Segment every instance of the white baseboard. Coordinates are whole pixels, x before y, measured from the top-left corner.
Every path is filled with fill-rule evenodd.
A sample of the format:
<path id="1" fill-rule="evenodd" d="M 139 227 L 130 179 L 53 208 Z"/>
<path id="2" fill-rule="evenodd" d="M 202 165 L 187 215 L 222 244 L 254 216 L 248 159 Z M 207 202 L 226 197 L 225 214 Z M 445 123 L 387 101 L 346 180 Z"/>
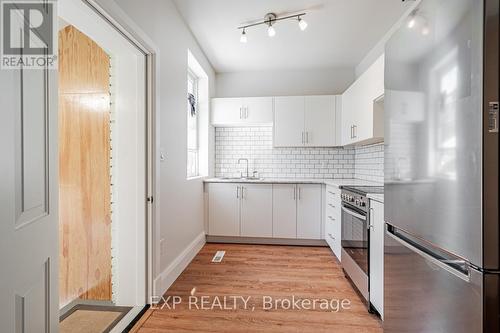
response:
<path id="1" fill-rule="evenodd" d="M 153 288 L 153 296 L 161 297 L 168 289 L 184 270 L 189 264 L 205 244 L 206 242 L 205 232 L 202 232 L 177 256 L 167 268 L 154 279 Z"/>

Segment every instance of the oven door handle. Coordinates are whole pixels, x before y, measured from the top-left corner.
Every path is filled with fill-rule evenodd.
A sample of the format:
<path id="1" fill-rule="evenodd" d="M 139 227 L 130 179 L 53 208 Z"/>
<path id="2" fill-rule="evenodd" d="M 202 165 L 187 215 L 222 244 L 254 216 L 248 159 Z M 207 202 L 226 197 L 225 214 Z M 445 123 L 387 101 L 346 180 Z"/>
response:
<path id="1" fill-rule="evenodd" d="M 347 213 L 355 217 L 364 221 L 366 221 L 366 216 L 364 216 L 352 210 L 347 208 L 344 206 L 342 206 L 342 210 Z"/>

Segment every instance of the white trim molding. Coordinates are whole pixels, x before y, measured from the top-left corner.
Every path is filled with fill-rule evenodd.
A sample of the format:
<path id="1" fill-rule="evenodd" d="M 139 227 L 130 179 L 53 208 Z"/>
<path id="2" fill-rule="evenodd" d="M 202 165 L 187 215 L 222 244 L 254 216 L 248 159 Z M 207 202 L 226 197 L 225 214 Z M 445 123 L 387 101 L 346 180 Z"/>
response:
<path id="1" fill-rule="evenodd" d="M 186 268 L 205 244 L 206 240 L 205 232 L 202 232 L 170 263 L 165 270 L 158 275 L 155 279 L 153 285 L 153 297 L 161 297 Z"/>

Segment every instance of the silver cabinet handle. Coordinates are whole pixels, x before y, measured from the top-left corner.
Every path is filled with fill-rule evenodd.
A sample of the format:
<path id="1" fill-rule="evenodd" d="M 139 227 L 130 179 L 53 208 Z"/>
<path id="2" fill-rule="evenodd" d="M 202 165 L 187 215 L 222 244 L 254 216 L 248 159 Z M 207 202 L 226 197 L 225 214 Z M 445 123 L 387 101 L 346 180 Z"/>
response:
<path id="1" fill-rule="evenodd" d="M 236 195 L 237 199 L 239 199 L 239 192 L 240 188 L 241 187 L 237 186 L 237 190 Z"/>
<path id="2" fill-rule="evenodd" d="M 328 217 L 331 221 L 335 221 L 335 220 L 332 216 L 328 216 Z"/>
<path id="3" fill-rule="evenodd" d="M 302 144 L 306 143 L 305 142 L 304 137 L 304 132 L 302 132 Z"/>
<path id="4" fill-rule="evenodd" d="M 298 199 L 301 200 L 301 189 L 302 188 L 298 187 Z"/>
<path id="5" fill-rule="evenodd" d="M 335 240 L 335 236 L 334 238 L 333 235 L 330 233 L 328 233 L 328 236 L 333 240 Z"/>
<path id="6" fill-rule="evenodd" d="M 245 196 L 244 195 L 246 188 L 242 186 L 241 189 L 241 199 L 244 199 Z"/>
<path id="7" fill-rule="evenodd" d="M 242 119 L 242 109 L 241 105 L 239 109 L 240 111 L 240 119 Z"/>
<path id="8" fill-rule="evenodd" d="M 306 143 L 309 143 L 309 133 L 310 132 L 306 131 Z"/>
<path id="9" fill-rule="evenodd" d="M 357 138 L 357 125 L 353 125 L 353 137 L 356 138 Z"/>
<path id="10" fill-rule="evenodd" d="M 331 191 L 329 191 L 327 192 L 333 195 L 335 195 L 337 194 Z"/>
<path id="11" fill-rule="evenodd" d="M 333 208 L 337 207 L 333 205 L 334 204 L 328 203 L 329 206 Z"/>
<path id="12" fill-rule="evenodd" d="M 296 200 L 296 188 L 294 185 L 293 192 L 293 199 Z"/>
<path id="13" fill-rule="evenodd" d="M 248 117 L 248 107 L 247 105 L 244 109 L 245 111 L 244 115 L 245 113 L 245 116 L 244 116 L 246 120 Z"/>

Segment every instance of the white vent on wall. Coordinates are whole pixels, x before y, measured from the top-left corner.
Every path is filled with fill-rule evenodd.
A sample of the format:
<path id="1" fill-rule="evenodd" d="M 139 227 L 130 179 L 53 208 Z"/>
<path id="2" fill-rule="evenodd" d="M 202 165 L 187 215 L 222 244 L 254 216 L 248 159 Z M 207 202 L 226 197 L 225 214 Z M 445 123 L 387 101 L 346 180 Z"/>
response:
<path id="1" fill-rule="evenodd" d="M 222 261 L 225 254 L 225 251 L 217 251 L 215 255 L 212 260 L 212 262 L 216 263 L 220 263 Z"/>

